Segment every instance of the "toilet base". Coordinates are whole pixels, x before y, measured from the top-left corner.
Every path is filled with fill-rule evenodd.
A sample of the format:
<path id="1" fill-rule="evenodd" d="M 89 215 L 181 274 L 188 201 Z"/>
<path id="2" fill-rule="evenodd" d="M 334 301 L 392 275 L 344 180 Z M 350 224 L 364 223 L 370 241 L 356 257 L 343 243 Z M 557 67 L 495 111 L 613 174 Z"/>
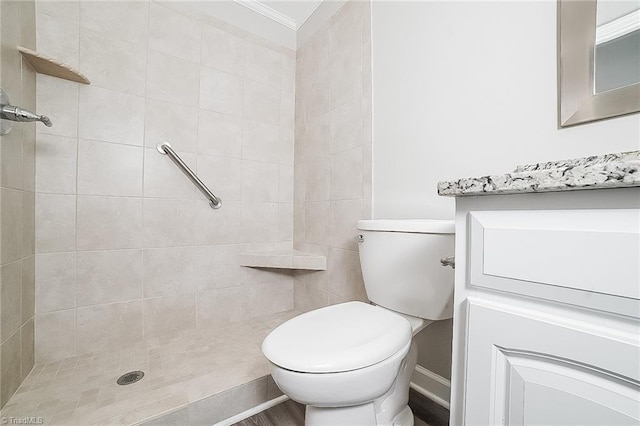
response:
<path id="1" fill-rule="evenodd" d="M 370 426 L 374 425 L 379 426 L 414 426 L 414 418 L 411 410 L 408 405 L 396 416 L 388 423 L 378 423 L 375 412 L 374 403 L 370 403 L 361 405 L 349 407 L 320 407 L 306 406 L 305 426 Z"/>
<path id="2" fill-rule="evenodd" d="M 336 426 L 341 425 L 348 426 L 367 426 L 376 425 L 376 417 L 373 403 L 359 405 L 348 407 L 322 407 L 306 406 L 305 426 Z"/>
<path id="3" fill-rule="evenodd" d="M 402 362 L 396 379 L 387 393 L 374 401 L 368 403 L 344 407 L 318 407 L 307 404 L 305 419 L 305 426 L 414 426 L 413 414 L 408 405 L 409 383 L 417 361 L 417 351 L 415 342 L 412 342 L 409 352 Z"/>

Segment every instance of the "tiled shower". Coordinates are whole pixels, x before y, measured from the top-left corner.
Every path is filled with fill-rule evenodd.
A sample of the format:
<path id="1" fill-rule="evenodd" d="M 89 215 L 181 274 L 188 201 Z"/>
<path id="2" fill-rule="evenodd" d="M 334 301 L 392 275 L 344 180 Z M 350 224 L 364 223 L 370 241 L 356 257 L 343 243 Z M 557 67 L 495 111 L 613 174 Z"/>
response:
<path id="1" fill-rule="evenodd" d="M 158 347 L 181 344 L 196 352 L 204 346 L 213 358 L 217 349 L 206 344 L 207 335 L 219 343 L 245 339 L 255 354 L 263 333 L 293 313 L 348 300 L 365 300 L 355 238 L 355 221 L 371 216 L 371 102 L 370 5 L 366 2 L 348 2 L 296 52 L 175 2 L 141 1 L 3 1 L 0 11 L 2 22 L 2 88 L 11 93 L 13 103 L 49 116 L 55 126 L 20 124 L 2 138 L 2 295 L 2 366 L 1 394 L 4 407 L 35 363 L 38 376 L 17 392 L 28 392 L 39 386 L 51 386 L 61 371 L 80 372 L 80 366 L 114 359 L 112 355 L 131 349 L 150 366 Z M 294 249 L 327 257 L 326 271 L 240 267 L 240 253 Z M 92 82 L 88 86 L 36 73 L 15 49 L 20 45 L 51 56 L 83 72 Z M 222 200 L 222 209 L 212 211 L 207 201 L 155 145 L 166 141 Z M 188 356 L 179 351 L 170 352 L 172 357 Z"/>

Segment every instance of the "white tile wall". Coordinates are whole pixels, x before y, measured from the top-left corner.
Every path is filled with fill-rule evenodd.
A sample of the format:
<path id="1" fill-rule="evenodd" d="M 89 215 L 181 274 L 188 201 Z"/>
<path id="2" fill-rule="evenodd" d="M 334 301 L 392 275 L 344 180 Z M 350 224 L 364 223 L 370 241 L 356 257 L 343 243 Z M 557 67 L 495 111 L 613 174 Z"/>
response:
<path id="1" fill-rule="evenodd" d="M 237 258 L 245 249 L 291 248 L 293 237 L 293 195 L 295 54 L 237 30 L 232 32 L 182 14 L 155 2 L 37 2 L 37 49 L 75 65 L 93 81 L 90 87 L 38 75 L 37 108 L 50 112 L 55 127 L 38 127 L 35 211 L 37 266 L 36 358 L 41 363 L 90 351 L 111 350 L 143 338 L 162 337 L 196 327 L 225 323 L 293 308 L 293 277 L 289 274 L 254 271 L 244 275 Z M 156 144 L 167 141 L 223 202 L 221 210 L 212 210 L 205 199 L 167 157 L 156 152 Z"/>
<path id="2" fill-rule="evenodd" d="M 328 257 L 327 271 L 302 273 L 296 276 L 295 297 L 296 308 L 303 310 L 351 300 L 366 300 L 355 238 L 357 234 L 356 220 L 369 218 L 371 213 L 371 102 L 369 25 L 370 17 L 369 2 L 347 2 L 298 52 L 296 67 L 294 205 L 294 247 L 321 253 Z"/>

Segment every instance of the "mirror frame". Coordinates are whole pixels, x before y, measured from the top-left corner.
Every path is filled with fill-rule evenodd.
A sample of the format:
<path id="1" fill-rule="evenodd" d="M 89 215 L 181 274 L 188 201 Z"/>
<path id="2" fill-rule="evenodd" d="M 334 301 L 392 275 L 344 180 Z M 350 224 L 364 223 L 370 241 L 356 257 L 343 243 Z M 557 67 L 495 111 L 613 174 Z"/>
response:
<path id="1" fill-rule="evenodd" d="M 594 93 L 594 75 L 595 69 L 594 62 L 596 23 L 596 0 L 558 0 L 558 111 L 559 127 L 565 127 L 640 112 L 640 83 L 627 86 L 600 93 Z"/>

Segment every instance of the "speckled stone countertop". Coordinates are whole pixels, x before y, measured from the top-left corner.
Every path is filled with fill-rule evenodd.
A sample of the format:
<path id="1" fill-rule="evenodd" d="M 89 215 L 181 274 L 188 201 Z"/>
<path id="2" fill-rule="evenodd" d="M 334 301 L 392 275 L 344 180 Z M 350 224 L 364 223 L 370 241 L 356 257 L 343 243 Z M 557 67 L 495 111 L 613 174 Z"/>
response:
<path id="1" fill-rule="evenodd" d="M 469 196 L 499 194 L 512 194 L 538 192 L 547 192 L 640 186 L 640 151 L 629 152 L 587 157 L 576 159 L 541 163 L 519 166 L 511 173 L 473 178 L 466 178 L 438 183 L 438 194 L 442 196 Z"/>

